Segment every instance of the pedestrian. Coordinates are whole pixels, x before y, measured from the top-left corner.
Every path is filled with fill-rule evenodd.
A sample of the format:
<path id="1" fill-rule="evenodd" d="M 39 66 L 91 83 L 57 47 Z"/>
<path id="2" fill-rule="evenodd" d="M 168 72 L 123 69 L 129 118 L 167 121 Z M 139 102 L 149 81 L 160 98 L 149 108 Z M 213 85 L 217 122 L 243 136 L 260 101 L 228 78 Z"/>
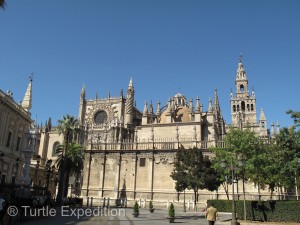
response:
<path id="1" fill-rule="evenodd" d="M 213 202 L 212 204 L 211 202 L 210 207 L 207 208 L 206 214 L 206 218 L 209 224 L 210 225 L 214 225 L 215 221 L 218 220 L 219 220 L 218 213 L 217 214 L 217 209 L 215 208 Z"/>

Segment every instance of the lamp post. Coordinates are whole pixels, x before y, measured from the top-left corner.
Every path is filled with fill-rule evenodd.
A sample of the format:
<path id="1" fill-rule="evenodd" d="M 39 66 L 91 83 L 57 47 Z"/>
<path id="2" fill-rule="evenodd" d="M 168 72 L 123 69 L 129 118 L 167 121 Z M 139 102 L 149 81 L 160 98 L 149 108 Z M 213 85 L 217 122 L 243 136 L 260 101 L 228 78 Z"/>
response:
<path id="1" fill-rule="evenodd" d="M 16 168 L 16 171 L 14 179 L 12 184 L 13 186 L 13 191 L 15 187 L 15 183 L 16 184 L 18 179 L 18 175 L 19 161 L 20 161 L 19 158 L 16 158 L 16 166 L 15 164 Z"/>
<path id="2" fill-rule="evenodd" d="M 35 178 L 35 184 L 37 187 L 37 181 L 38 171 L 40 164 L 41 157 L 42 156 L 38 155 L 36 157 L 36 163 Z"/>
<path id="3" fill-rule="evenodd" d="M 52 173 L 51 163 L 52 165 L 52 161 L 51 159 L 47 161 L 45 169 L 46 171 L 46 191 L 48 191 L 50 176 L 51 171 Z"/>
<path id="4" fill-rule="evenodd" d="M 233 162 L 233 158 L 231 154 L 230 159 L 230 168 L 229 168 L 231 172 L 232 180 L 232 218 L 231 225 L 237 225 L 236 212 L 236 207 L 234 191 L 234 183 L 237 182 L 237 178 L 236 180 L 234 179 L 235 177 L 236 170 L 240 168 L 234 166 Z M 225 169 L 227 166 L 227 162 L 224 160 L 222 160 L 221 165 L 221 167 Z M 238 163 L 240 167 L 243 166 L 243 161 L 239 159 L 238 162 Z"/>

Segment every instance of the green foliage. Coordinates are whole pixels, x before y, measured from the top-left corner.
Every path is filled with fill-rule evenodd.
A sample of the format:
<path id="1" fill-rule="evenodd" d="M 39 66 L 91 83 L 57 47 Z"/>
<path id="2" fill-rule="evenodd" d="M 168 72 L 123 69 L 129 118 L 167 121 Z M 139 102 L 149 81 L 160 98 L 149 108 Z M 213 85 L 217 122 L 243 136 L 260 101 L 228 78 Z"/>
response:
<path id="1" fill-rule="evenodd" d="M 214 162 L 214 166 L 220 174 L 221 180 L 231 183 L 232 181 L 230 164 L 232 163 L 236 177 L 244 182 L 250 181 L 256 184 L 263 189 L 268 186 L 271 191 L 271 197 L 275 188 L 284 183 L 280 177 L 282 165 L 278 162 L 281 158 L 278 149 L 274 143 L 266 143 L 262 140 L 256 137 L 255 133 L 248 129 L 241 130 L 236 128 L 230 128 L 225 140 L 226 148 L 212 148 L 216 155 Z M 225 169 L 221 168 L 221 162 L 224 160 L 228 163 Z M 243 161 L 243 165 L 242 166 L 237 163 L 239 159 Z M 285 164 L 288 162 L 282 159 Z"/>
<path id="2" fill-rule="evenodd" d="M 84 157 L 83 153 L 84 147 L 78 143 L 72 142 L 70 143 L 69 143 L 66 154 L 66 158 L 65 158 L 67 162 L 66 163 L 67 167 L 64 168 L 70 173 L 70 175 L 76 174 L 74 175 L 77 175 L 83 169 L 84 165 Z M 58 156 L 57 159 L 56 163 L 59 171 L 60 169 L 61 171 L 63 156 L 63 154 L 62 154 L 64 146 L 63 145 L 59 145 L 57 149 Z"/>
<path id="3" fill-rule="evenodd" d="M 149 209 L 153 209 L 154 208 L 152 200 L 149 202 Z"/>
<path id="4" fill-rule="evenodd" d="M 177 191 L 182 191 L 186 189 L 193 189 L 195 193 L 200 189 L 207 189 L 212 191 L 217 189 L 219 187 L 220 183 L 217 178 L 217 173 L 212 166 L 211 162 L 208 157 L 204 157 L 201 150 L 196 148 L 191 149 L 183 149 L 177 152 L 176 156 L 176 160 L 174 164 L 174 168 L 171 177 L 177 182 L 175 187 Z"/>
<path id="5" fill-rule="evenodd" d="M 286 113 L 291 115 L 292 120 L 293 119 L 295 126 L 300 126 L 300 112 L 296 112 L 292 110 L 288 110 Z"/>
<path id="6" fill-rule="evenodd" d="M 175 216 L 175 210 L 174 205 L 175 204 L 171 203 L 168 210 L 168 214 L 170 218 L 174 218 Z"/>
<path id="7" fill-rule="evenodd" d="M 295 179 L 295 174 L 300 174 L 300 165 L 298 162 L 300 150 L 300 131 L 296 131 L 294 126 L 289 128 L 283 128 L 280 133 L 276 136 L 275 140 L 276 144 L 274 146 L 274 152 L 276 156 L 278 167 L 280 167 L 278 177 L 278 181 L 282 186 L 289 187 L 293 187 Z"/>
<path id="8" fill-rule="evenodd" d="M 300 213 L 300 201 L 246 201 L 247 216 L 247 220 L 258 221 L 284 222 L 300 222 L 299 211 Z M 215 206 L 219 212 L 232 212 L 232 201 L 222 200 L 208 200 L 208 204 L 214 203 Z M 244 211 L 243 201 L 236 201 L 236 210 L 238 219 L 243 219 L 243 215 Z"/>
<path id="9" fill-rule="evenodd" d="M 139 213 L 139 206 L 136 200 L 135 203 L 133 207 L 133 213 Z"/>

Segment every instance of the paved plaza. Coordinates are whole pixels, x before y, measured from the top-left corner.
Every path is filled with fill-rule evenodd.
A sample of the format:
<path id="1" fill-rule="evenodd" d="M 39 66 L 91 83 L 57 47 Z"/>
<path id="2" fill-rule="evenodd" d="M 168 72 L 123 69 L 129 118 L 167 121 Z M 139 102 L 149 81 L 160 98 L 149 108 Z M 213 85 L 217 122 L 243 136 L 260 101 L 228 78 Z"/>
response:
<path id="1" fill-rule="evenodd" d="M 138 218 L 133 218 L 132 213 L 132 208 L 111 208 L 107 210 L 102 208 L 100 214 L 83 215 L 83 212 L 91 212 L 95 209 L 94 213 L 98 211 L 96 207 L 92 208 L 85 208 L 67 209 L 55 208 L 56 216 L 32 216 L 20 222 L 15 216 L 10 224 L 15 225 L 41 225 L 39 224 L 48 225 L 58 224 L 61 225 L 133 225 L 160 225 L 169 224 L 169 220 L 167 218 L 167 209 L 156 209 L 154 213 L 150 213 L 147 209 L 140 209 L 140 214 Z M 206 225 L 208 224 L 205 218 L 205 212 L 199 212 L 189 211 L 185 212 L 177 210 L 176 215 L 175 223 L 182 224 L 191 224 Z M 232 215 L 229 213 L 219 213 L 220 221 L 217 221 L 216 225 L 230 225 L 231 223 L 230 219 Z M 279 225 L 280 223 L 256 222 L 247 222 L 241 221 L 241 225 L 258 225 L 262 224 L 267 225 Z M 295 225 L 293 223 L 281 223 L 286 225 Z"/>

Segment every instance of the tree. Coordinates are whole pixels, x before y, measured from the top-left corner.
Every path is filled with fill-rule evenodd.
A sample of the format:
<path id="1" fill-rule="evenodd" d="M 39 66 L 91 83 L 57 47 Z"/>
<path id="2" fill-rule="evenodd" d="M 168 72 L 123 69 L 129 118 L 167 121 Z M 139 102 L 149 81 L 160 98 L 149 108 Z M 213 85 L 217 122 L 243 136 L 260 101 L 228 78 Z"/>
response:
<path id="1" fill-rule="evenodd" d="M 286 113 L 291 115 L 291 117 L 294 121 L 294 123 L 296 127 L 300 126 L 300 112 L 297 112 L 292 110 L 288 110 Z"/>
<path id="2" fill-rule="evenodd" d="M 60 176 L 58 189 L 57 200 L 58 204 L 62 203 L 62 198 L 67 196 L 67 191 L 68 186 L 65 185 L 69 183 L 68 182 L 69 178 L 67 173 L 65 173 L 66 168 L 65 158 L 67 150 L 69 143 L 73 138 L 74 140 L 74 135 L 79 132 L 78 126 L 78 122 L 76 118 L 68 114 L 64 116 L 62 120 L 58 120 L 58 129 L 60 133 L 64 135 L 64 142 L 63 146 L 62 153 L 61 152 L 62 158 L 60 163 L 61 165 L 59 166 L 63 169 L 60 170 Z"/>
<path id="3" fill-rule="evenodd" d="M 171 177 L 177 182 L 175 187 L 177 191 L 182 191 L 186 189 L 186 188 L 194 190 L 194 200 L 196 205 L 198 198 L 198 189 L 207 189 L 211 191 L 217 190 L 220 184 L 218 181 L 217 174 L 215 170 L 212 166 L 211 162 L 208 157 L 204 157 L 201 149 L 195 148 L 189 149 L 179 150 L 176 155 L 176 160 L 174 164 L 174 168 Z"/>
<path id="4" fill-rule="evenodd" d="M 275 139 L 277 156 L 277 163 L 280 169 L 278 176 L 278 183 L 280 187 L 293 188 L 295 184 L 295 179 L 299 176 L 300 172 L 299 156 L 300 150 L 300 132 L 294 129 L 296 127 L 292 127 L 288 128 L 282 128 L 280 134 L 277 135 Z"/>
<path id="5" fill-rule="evenodd" d="M 57 149 L 58 157 L 56 163 L 59 172 L 59 174 L 63 168 L 65 171 L 65 176 L 69 178 L 69 177 L 73 175 L 78 179 L 78 178 L 82 171 L 84 166 L 84 157 L 83 153 L 84 147 L 81 145 L 75 142 L 71 142 L 68 146 L 67 151 L 64 158 L 63 153 L 64 146 L 63 145 L 59 145 Z M 65 185 L 66 189 L 64 191 L 66 194 L 68 186 L 69 180 L 68 178 Z M 63 159 L 65 164 L 64 166 L 63 164 Z"/>
<path id="6" fill-rule="evenodd" d="M 221 168 L 221 162 L 224 160 L 228 162 L 232 162 L 234 168 L 238 168 L 234 171 L 241 177 L 243 184 L 243 191 L 244 189 L 244 185 L 249 176 L 249 174 L 245 169 L 248 160 L 252 157 L 255 152 L 257 148 L 258 138 L 254 135 L 256 134 L 249 129 L 240 130 L 242 129 L 230 127 L 228 132 L 224 140 L 226 148 L 221 148 L 217 147 L 209 149 L 215 153 L 215 158 L 213 162 L 215 168 L 218 172 L 220 176 L 220 181 L 221 181 L 228 198 L 229 200 L 228 192 L 227 183 L 231 183 L 234 178 L 231 178 L 231 172 L 229 167 L 225 168 Z M 242 159 L 244 163 L 242 167 L 238 164 L 238 159 Z"/>

